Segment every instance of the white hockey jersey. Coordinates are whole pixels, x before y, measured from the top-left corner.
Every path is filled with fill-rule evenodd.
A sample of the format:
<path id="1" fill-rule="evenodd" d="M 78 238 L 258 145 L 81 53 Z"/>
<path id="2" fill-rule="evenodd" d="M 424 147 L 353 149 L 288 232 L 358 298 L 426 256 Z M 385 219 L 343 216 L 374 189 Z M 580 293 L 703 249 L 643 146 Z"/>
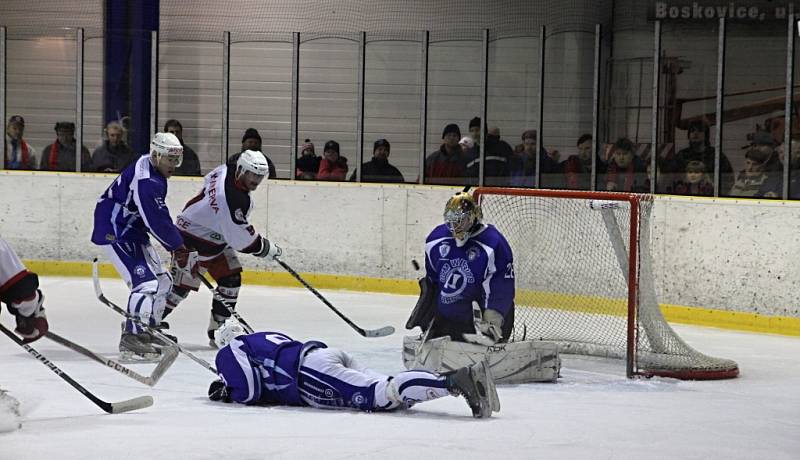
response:
<path id="1" fill-rule="evenodd" d="M 228 245 L 238 251 L 249 253 L 258 251 L 261 247 L 261 237 L 248 220 L 253 208 L 253 204 L 248 193 L 237 188 L 234 183 L 234 166 L 220 165 L 204 177 L 204 189 L 189 201 L 177 218 L 176 224 L 180 231 L 204 243 L 205 248 L 197 248 L 202 252 L 214 252 Z"/>
<path id="2" fill-rule="evenodd" d="M 4 239 L 0 238 L 0 295 L 12 285 L 28 273 L 25 267 L 15 252 Z"/>

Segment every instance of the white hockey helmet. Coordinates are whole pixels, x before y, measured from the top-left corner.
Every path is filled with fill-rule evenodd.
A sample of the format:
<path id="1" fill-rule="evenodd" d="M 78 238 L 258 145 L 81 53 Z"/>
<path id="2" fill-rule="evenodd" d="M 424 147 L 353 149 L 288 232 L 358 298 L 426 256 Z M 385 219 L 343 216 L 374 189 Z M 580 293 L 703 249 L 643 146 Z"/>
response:
<path id="1" fill-rule="evenodd" d="M 226 320 L 221 327 L 215 330 L 214 335 L 215 344 L 221 349 L 230 343 L 232 340 L 241 335 L 247 334 L 244 328 L 236 319 L 231 317 Z"/>
<path id="2" fill-rule="evenodd" d="M 259 151 L 249 150 L 245 150 L 240 155 L 237 161 L 236 172 L 237 177 L 246 171 L 249 171 L 255 175 L 264 176 L 268 176 L 269 172 L 269 165 L 263 153 Z"/>
<path id="3" fill-rule="evenodd" d="M 155 156 L 156 163 L 158 162 L 163 158 L 167 158 L 171 160 L 176 167 L 181 165 L 183 157 L 183 147 L 177 137 L 171 133 L 156 133 L 150 144 L 150 154 Z"/>

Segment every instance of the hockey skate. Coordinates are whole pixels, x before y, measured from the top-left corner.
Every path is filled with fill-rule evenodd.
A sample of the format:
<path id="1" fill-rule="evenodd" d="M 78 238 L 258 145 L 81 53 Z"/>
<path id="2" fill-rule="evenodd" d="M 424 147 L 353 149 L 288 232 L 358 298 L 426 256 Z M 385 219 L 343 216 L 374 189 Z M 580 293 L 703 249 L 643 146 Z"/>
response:
<path id="1" fill-rule="evenodd" d="M 128 332 L 123 332 L 119 343 L 120 361 L 124 363 L 151 362 L 158 362 L 160 358 L 161 352 L 159 348 L 154 346 L 152 336 L 146 332 L 135 334 Z"/>
<path id="2" fill-rule="evenodd" d="M 500 404 L 493 378 L 489 367 L 485 361 L 483 361 L 472 366 L 460 368 L 448 376 L 447 384 L 448 388 L 452 394 L 464 396 L 468 403 L 472 411 L 473 417 L 480 418 L 484 418 L 491 417 L 492 412 L 499 412 L 500 408 Z"/>

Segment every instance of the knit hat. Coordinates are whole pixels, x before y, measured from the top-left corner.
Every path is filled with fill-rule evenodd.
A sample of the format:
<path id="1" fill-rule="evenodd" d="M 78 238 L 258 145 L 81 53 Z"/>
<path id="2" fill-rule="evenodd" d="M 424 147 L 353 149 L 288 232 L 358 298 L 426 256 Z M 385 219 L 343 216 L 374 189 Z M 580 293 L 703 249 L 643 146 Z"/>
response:
<path id="1" fill-rule="evenodd" d="M 764 131 L 756 131 L 752 136 L 751 145 L 766 145 L 773 146 L 775 145 L 775 141 L 773 137 L 770 132 Z"/>
<path id="2" fill-rule="evenodd" d="M 457 124 L 449 124 L 447 125 L 446 125 L 443 131 L 442 137 L 443 139 L 450 133 L 455 133 L 459 139 L 460 137 L 461 139 L 461 134 L 460 129 Z"/>
<path id="3" fill-rule="evenodd" d="M 373 149 L 373 152 L 379 148 L 379 147 L 384 146 L 388 152 L 389 150 L 390 152 L 390 143 L 385 139 L 379 139 L 375 141 Z"/>
<path id="4" fill-rule="evenodd" d="M 300 152 L 301 152 L 302 155 L 305 151 L 310 150 L 313 155 L 315 152 L 315 148 L 314 144 L 308 139 L 305 139 L 304 143 L 301 148 Z"/>
<path id="5" fill-rule="evenodd" d="M 479 117 L 475 117 L 471 119 L 469 123 L 469 129 L 473 128 L 474 127 L 480 127 L 481 123 L 481 118 Z"/>
<path id="6" fill-rule="evenodd" d="M 326 142 L 324 147 L 324 151 L 331 150 L 333 150 L 338 153 L 336 154 L 340 153 L 340 148 L 339 143 L 333 140 L 330 140 Z"/>
<path id="7" fill-rule="evenodd" d="M 252 128 L 248 128 L 245 132 L 242 139 L 242 143 L 249 139 L 257 139 L 260 144 L 262 140 L 262 139 L 260 135 L 256 129 Z"/>
<path id="8" fill-rule="evenodd" d="M 537 131 L 534 129 L 530 129 L 525 131 L 524 131 L 521 136 L 521 140 L 528 139 L 536 139 L 537 137 Z"/>
<path id="9" fill-rule="evenodd" d="M 9 125 L 14 124 L 18 124 L 24 127 L 25 126 L 25 122 L 23 117 L 19 115 L 14 115 L 9 118 L 8 123 Z"/>
<path id="10" fill-rule="evenodd" d="M 63 130 L 74 132 L 75 132 L 75 123 L 71 122 L 61 121 L 63 122 L 58 122 L 55 124 L 54 131 Z"/>

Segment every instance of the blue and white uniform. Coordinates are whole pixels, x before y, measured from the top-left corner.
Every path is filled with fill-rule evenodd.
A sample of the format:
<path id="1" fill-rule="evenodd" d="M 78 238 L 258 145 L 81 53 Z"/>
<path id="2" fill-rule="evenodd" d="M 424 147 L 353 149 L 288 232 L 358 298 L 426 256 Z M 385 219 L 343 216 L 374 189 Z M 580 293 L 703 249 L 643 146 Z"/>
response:
<path id="1" fill-rule="evenodd" d="M 331 348 L 319 341 L 299 342 L 280 332 L 257 332 L 249 335 L 241 335 L 219 350 L 216 359 L 216 366 L 220 376 L 228 388 L 231 400 L 245 404 L 276 404 L 336 409 L 350 408 L 366 411 L 376 411 L 410 407 L 415 403 L 439 398 L 450 394 L 446 386 L 446 377 L 425 370 L 415 370 L 402 372 L 393 377 L 376 372 L 362 366 L 346 352 Z"/>
<path id="2" fill-rule="evenodd" d="M 427 237 L 425 246 L 426 260 L 426 275 L 437 289 L 438 295 L 436 307 L 437 322 L 435 328 L 449 332 L 474 332 L 472 309 L 472 302 L 477 300 L 482 310 L 489 309 L 497 310 L 505 319 L 504 329 L 512 327 L 515 291 L 515 283 L 512 251 L 505 237 L 492 225 L 484 225 L 470 236 L 462 246 L 458 245 L 450 230 L 446 224 L 440 224 Z M 509 337 L 506 331 L 503 336 Z M 454 335 L 454 339 L 461 339 Z"/>
<path id="3" fill-rule="evenodd" d="M 122 277 L 132 290 L 128 305 L 129 313 L 152 325 L 160 323 L 171 282 L 169 274 L 162 268 L 160 257 L 151 244 L 149 234 L 156 238 L 166 250 L 172 252 L 183 244 L 182 238 L 173 222 L 165 202 L 167 191 L 167 179 L 151 164 L 149 155 L 143 155 L 134 163 L 124 169 L 98 200 L 94 214 L 94 228 L 91 242 L 105 247 L 111 260 Z M 138 333 L 140 329 L 129 319 L 126 323 L 126 332 Z"/>

